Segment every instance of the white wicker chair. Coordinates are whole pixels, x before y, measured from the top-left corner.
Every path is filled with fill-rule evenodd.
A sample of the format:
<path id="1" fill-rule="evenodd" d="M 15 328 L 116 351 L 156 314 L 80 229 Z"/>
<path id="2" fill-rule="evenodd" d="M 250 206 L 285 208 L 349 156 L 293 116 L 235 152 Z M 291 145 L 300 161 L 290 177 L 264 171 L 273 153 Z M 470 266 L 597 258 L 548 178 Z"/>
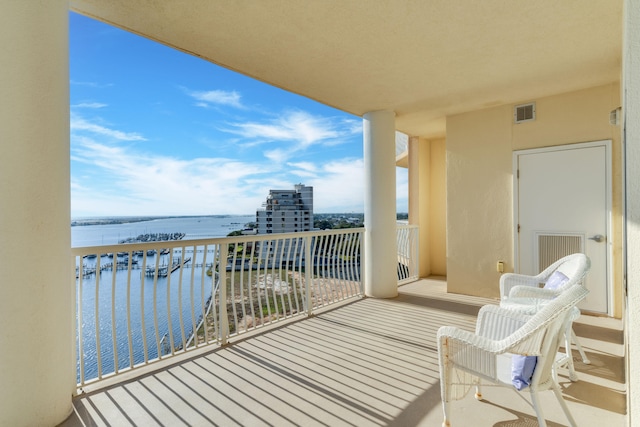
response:
<path id="1" fill-rule="evenodd" d="M 574 285 L 546 305 L 536 314 L 532 315 L 491 305 L 482 307 L 479 313 L 475 333 L 450 326 L 444 326 L 439 329 L 437 337 L 440 371 L 441 393 L 444 416 L 443 426 L 450 426 L 450 402 L 464 397 L 472 386 L 477 386 L 476 398 L 481 400 L 480 379 L 498 385 L 508 386 L 514 389 L 511 377 L 511 355 L 537 356 L 537 363 L 529 387 L 532 405 L 536 413 L 540 427 L 546 425 L 538 397 L 538 391 L 553 390 L 571 426 L 577 425 L 564 401 L 558 384 L 553 375 L 553 365 L 562 337 L 564 324 L 570 316 L 572 308 L 587 295 L 588 291 L 580 285 Z M 469 420 L 464 424 L 469 425 Z"/>
<path id="2" fill-rule="evenodd" d="M 582 253 L 575 253 L 564 257 L 558 260 L 537 275 L 533 276 L 511 273 L 503 274 L 500 279 L 501 299 L 500 306 L 525 312 L 529 314 L 533 314 L 549 301 L 568 289 L 575 284 L 580 284 L 590 269 L 590 259 Z M 576 382 L 578 378 L 575 370 L 571 349 L 571 343 L 575 344 L 582 358 L 583 363 L 590 364 L 581 344 L 573 330 L 572 324 L 580 315 L 580 311 L 576 306 L 572 313 L 572 318 L 566 323 L 565 340 L 565 353 L 557 355 L 556 368 L 567 366 L 570 380 Z M 568 280 L 556 289 L 545 289 L 540 287 L 556 272 L 562 273 Z"/>

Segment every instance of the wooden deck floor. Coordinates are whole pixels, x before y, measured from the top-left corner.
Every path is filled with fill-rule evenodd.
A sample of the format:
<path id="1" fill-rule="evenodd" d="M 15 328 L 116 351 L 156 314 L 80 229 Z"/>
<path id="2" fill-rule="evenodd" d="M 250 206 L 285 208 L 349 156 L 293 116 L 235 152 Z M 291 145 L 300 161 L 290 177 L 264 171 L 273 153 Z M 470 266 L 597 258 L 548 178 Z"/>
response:
<path id="1" fill-rule="evenodd" d="M 155 366 L 153 371 L 92 390 L 74 399 L 75 412 L 63 426 L 312 426 L 440 426 L 442 421 L 437 353 L 435 340 L 437 329 L 443 325 L 455 325 L 473 330 L 478 307 L 492 300 L 446 294 L 444 281 L 422 280 L 402 287 L 398 298 L 385 300 L 369 298 L 355 300 L 312 317 L 286 323 L 277 328 L 248 337 L 221 348 L 163 367 Z M 571 383 L 563 371 L 560 376 L 565 398 L 579 426 L 605 425 L 615 427 L 625 425 L 625 393 L 621 322 L 611 319 L 582 317 L 575 328 L 592 362 L 590 366 L 582 364 L 574 351 L 580 381 Z M 453 426 L 537 426 L 533 409 L 511 389 L 486 388 L 485 401 L 476 402 L 471 394 L 453 406 Z M 542 404 L 550 427 L 565 426 L 567 422 L 551 392 L 542 394 Z"/>

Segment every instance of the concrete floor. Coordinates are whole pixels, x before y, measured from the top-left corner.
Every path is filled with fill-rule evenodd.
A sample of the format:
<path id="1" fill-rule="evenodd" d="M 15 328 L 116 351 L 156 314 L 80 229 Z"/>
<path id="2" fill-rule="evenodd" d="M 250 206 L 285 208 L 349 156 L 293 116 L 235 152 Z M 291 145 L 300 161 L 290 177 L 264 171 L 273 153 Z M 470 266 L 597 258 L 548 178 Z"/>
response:
<path id="1" fill-rule="evenodd" d="M 74 399 L 75 413 L 61 426 L 267 426 L 440 426 L 442 421 L 439 378 L 435 337 L 440 325 L 454 325 L 473 330 L 477 311 L 481 305 L 497 301 L 479 298 L 445 294 L 446 282 L 437 279 L 420 281 L 400 287 L 400 295 L 394 299 L 358 299 L 308 318 L 284 323 L 279 327 L 239 339 L 226 346 L 164 366 L 157 364 L 145 373 L 138 372 L 135 377 L 121 377 L 96 389 L 86 388 L 84 393 Z M 622 322 L 617 320 L 583 315 L 574 327 L 592 363 L 586 366 L 573 351 L 580 380 L 572 384 L 564 371 L 559 374 L 566 401 L 579 426 L 625 427 L 626 419 Z M 484 387 L 484 402 L 475 401 L 471 392 L 465 399 L 452 403 L 452 426 L 537 426 L 534 410 L 527 404 L 528 393 L 519 393 L 506 388 Z M 549 427 L 566 426 L 567 421 L 552 393 L 547 391 L 540 396 Z"/>

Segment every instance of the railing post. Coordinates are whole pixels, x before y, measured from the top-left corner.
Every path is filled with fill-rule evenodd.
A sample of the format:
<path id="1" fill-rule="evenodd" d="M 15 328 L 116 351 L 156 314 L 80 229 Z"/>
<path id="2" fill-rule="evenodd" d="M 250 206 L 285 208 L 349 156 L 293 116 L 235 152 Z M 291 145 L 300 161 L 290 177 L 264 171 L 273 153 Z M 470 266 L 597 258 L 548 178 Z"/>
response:
<path id="1" fill-rule="evenodd" d="M 366 260 L 363 251 L 365 246 L 366 232 L 362 230 L 359 234 L 360 238 L 360 242 L 358 250 L 358 254 L 360 262 L 359 280 L 360 286 L 360 291 L 363 296 L 366 296 L 365 291 L 364 276 L 365 270 L 366 264 L 365 266 Z"/>
<path id="2" fill-rule="evenodd" d="M 414 268 L 413 273 L 415 280 L 418 280 L 420 275 L 420 264 L 419 241 L 419 226 L 415 226 L 411 229 L 412 243 L 413 241 L 412 248 L 412 255 L 411 253 Z"/>
<path id="3" fill-rule="evenodd" d="M 311 257 L 311 245 L 312 237 L 308 236 L 304 238 L 305 242 L 305 297 L 306 311 L 308 316 L 312 316 L 311 291 L 312 271 L 314 263 Z"/>
<path id="4" fill-rule="evenodd" d="M 219 302 L 220 328 L 219 332 L 221 345 L 226 345 L 228 340 L 229 332 L 227 305 L 227 278 L 226 269 L 228 254 L 228 243 L 225 242 L 220 244 L 219 272 L 219 278 L 220 298 Z"/>
<path id="5" fill-rule="evenodd" d="M 398 269 L 398 286 L 419 279 L 419 242 L 418 227 L 413 225 L 397 225 L 397 232 L 398 254 L 398 265 L 405 266 L 402 270 Z"/>

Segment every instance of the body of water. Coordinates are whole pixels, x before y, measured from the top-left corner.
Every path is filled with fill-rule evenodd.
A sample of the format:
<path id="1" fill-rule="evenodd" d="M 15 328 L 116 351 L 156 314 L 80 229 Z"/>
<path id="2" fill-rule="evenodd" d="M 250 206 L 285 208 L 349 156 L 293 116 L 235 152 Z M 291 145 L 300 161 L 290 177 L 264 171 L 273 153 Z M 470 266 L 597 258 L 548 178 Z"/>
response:
<path id="1" fill-rule="evenodd" d="M 187 243 L 184 254 L 181 249 L 174 250 L 173 260 L 190 258 L 191 262 L 164 277 L 146 276 L 145 267 L 171 265 L 169 255 L 152 254 L 134 257 L 140 268 L 130 271 L 109 269 L 77 279 L 77 297 L 82 310 L 82 346 L 78 337 L 78 350 L 84 356 L 84 378 L 89 379 L 98 377 L 98 364 L 105 375 L 115 370 L 114 358 L 118 360 L 119 369 L 144 362 L 145 358 L 153 359 L 170 350 L 169 330 L 173 333 L 175 348 L 188 339 L 198 321 L 215 286 L 215 276 L 206 276 L 206 265 L 213 262 L 215 254 L 211 251 L 205 252 L 203 247 L 189 247 Z M 72 226 L 72 243 L 74 247 L 109 245 L 117 244 L 119 240 L 144 234 L 185 232 L 184 240 L 226 236 L 229 232 L 242 229 L 246 223 L 254 221 L 254 216 L 244 216 L 169 218 L 134 223 L 76 226 Z M 116 255 L 98 254 L 97 258 L 83 260 L 84 269 L 122 260 Z M 132 338 L 130 343 L 127 333 L 128 325 L 132 326 Z M 80 361 L 78 357 L 78 380 L 80 380 Z M 156 343 L 162 339 L 164 343 L 160 346 Z"/>
<path id="2" fill-rule="evenodd" d="M 181 232 L 186 233 L 185 239 L 194 239 L 212 237 L 225 237 L 230 232 L 243 229 L 246 223 L 255 222 L 255 215 L 244 215 L 240 216 L 213 216 L 191 217 L 162 218 L 145 221 L 117 224 L 71 226 L 71 234 L 72 247 L 78 247 L 116 244 L 123 239 L 149 233 L 166 233 Z"/>

